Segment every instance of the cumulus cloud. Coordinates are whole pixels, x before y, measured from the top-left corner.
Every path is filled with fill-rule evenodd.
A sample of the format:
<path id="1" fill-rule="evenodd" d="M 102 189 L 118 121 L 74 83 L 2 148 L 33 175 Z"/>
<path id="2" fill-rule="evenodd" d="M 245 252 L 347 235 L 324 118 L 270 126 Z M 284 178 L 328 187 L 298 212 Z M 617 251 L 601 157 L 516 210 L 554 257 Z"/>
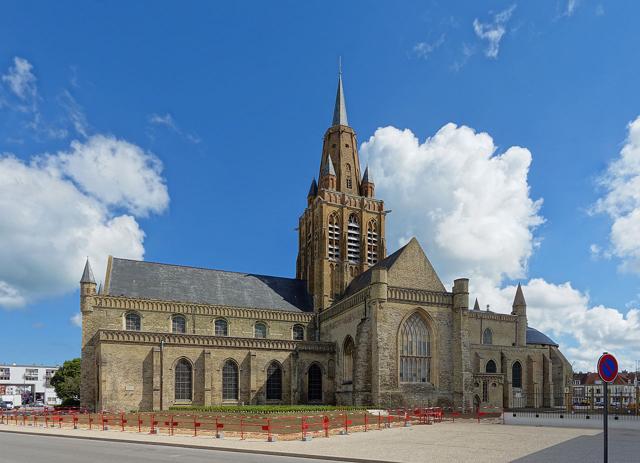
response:
<path id="1" fill-rule="evenodd" d="M 393 219 L 389 221 L 388 242 L 394 248 L 416 235 L 439 264 L 439 270 L 447 281 L 462 275 L 486 279 L 493 285 L 499 284 L 504 277 L 520 278 L 525 276 L 527 263 L 535 245 L 533 229 L 544 221 L 539 212 L 542 201 L 530 198 L 527 177 L 532 155 L 526 148 L 514 146 L 499 154 L 492 138 L 486 133 L 476 133 L 472 128 L 448 123 L 432 137 L 421 143 L 411 131 L 387 127 L 378 129 L 372 137 L 362 145 L 363 158 L 368 159 L 380 195 L 394 212 Z"/>
<path id="2" fill-rule="evenodd" d="M 599 182 L 605 193 L 594 205 L 591 212 L 605 214 L 609 216 L 612 222 L 609 238 L 610 246 L 608 253 L 621 259 L 621 270 L 640 273 L 640 243 L 638 239 L 640 227 L 640 116 L 628 125 L 628 133 L 627 138 L 618 158 L 611 163 Z"/>
<path id="3" fill-rule="evenodd" d="M 90 258 L 98 278 L 104 275 L 107 255 L 112 254 L 141 260 L 144 254 L 144 234 L 135 217 L 162 212 L 168 205 L 169 197 L 161 172 L 161 163 L 155 156 L 128 142 L 105 136 L 93 136 L 84 143 L 73 142 L 69 151 L 37 156 L 26 162 L 8 154 L 0 155 L 0 240 L 3 244 L 0 248 L 0 306 L 7 308 L 19 307 L 38 298 L 65 293 L 76 288 L 86 256 Z"/>
<path id="4" fill-rule="evenodd" d="M 516 7 L 515 4 L 510 7 L 494 15 L 492 21 L 487 23 L 482 23 L 476 18 L 473 22 L 474 31 L 477 37 L 487 42 L 487 46 L 485 50 L 485 55 L 490 58 L 496 59 L 498 55 L 500 43 L 506 31 L 506 24 L 510 19 Z"/>
<path id="5" fill-rule="evenodd" d="M 476 132 L 471 128 L 448 123 L 433 136 L 421 143 L 411 131 L 388 127 L 378 129 L 372 137 L 361 145 L 362 159 L 368 162 L 379 195 L 393 212 L 387 226 L 389 252 L 394 250 L 414 235 L 418 238 L 447 286 L 457 277 L 470 277 L 471 296 L 477 296 L 482 307 L 489 304 L 494 312 L 510 313 L 516 286 L 504 284 L 508 279 L 527 279 L 527 263 L 537 245 L 535 230 L 544 220 L 541 211 L 542 200 L 531 198 L 527 176 L 533 155 L 525 148 L 514 146 L 499 153 L 491 135 Z M 554 283 L 541 278 L 534 278 L 522 285 L 528 305 L 528 320 L 530 325 L 546 333 L 560 343 L 562 349 L 575 364 L 575 369 L 594 370 L 593 361 L 605 348 L 619 355 L 623 365 L 632 366 L 633 354 L 640 349 L 640 310 L 632 308 L 625 314 L 614 308 L 591 304 L 587 294 L 573 287 L 570 282 Z"/>

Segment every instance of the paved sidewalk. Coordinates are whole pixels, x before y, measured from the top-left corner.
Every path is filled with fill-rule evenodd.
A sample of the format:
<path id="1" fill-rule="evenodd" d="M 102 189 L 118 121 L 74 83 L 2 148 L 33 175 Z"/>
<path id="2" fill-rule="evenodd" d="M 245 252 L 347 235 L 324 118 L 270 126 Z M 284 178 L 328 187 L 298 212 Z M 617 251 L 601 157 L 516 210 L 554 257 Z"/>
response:
<path id="1" fill-rule="evenodd" d="M 593 429 L 551 428 L 465 422 L 446 422 L 429 426 L 419 426 L 355 433 L 348 436 L 333 436 L 329 438 L 314 438 L 311 442 L 289 441 L 268 442 L 233 439 L 215 439 L 210 436 L 201 437 L 154 435 L 115 431 L 97 431 L 0 425 L 0 431 L 38 434 L 143 443 L 185 446 L 197 448 L 209 448 L 233 451 L 243 451 L 347 460 L 370 460 L 406 463 L 412 463 L 420 460 L 462 462 L 497 462 L 510 461 L 536 454 L 548 448 L 555 447 L 577 438 L 590 438 L 600 432 Z"/>

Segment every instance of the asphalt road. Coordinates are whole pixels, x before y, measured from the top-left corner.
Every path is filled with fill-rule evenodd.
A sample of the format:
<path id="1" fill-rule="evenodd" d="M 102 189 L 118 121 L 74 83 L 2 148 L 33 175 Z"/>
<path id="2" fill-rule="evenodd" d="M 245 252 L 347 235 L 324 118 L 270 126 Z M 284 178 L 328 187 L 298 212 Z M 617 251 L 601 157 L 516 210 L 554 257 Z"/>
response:
<path id="1" fill-rule="evenodd" d="M 202 462 L 213 463 L 222 462 L 247 463 L 328 463 L 324 460 L 233 452 L 184 448 L 168 446 L 107 442 L 93 440 L 27 435 L 12 433 L 0 433 L 0 463 L 36 463 L 40 462 L 53 463 L 119 463 L 138 462 L 161 463 L 166 462 L 195 463 Z"/>

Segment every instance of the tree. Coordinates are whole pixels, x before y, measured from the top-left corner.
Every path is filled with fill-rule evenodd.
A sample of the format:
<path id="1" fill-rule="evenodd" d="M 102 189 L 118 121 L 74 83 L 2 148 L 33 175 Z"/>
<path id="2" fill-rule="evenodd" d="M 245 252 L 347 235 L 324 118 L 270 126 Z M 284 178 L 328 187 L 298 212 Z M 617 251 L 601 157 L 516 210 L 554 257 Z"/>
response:
<path id="1" fill-rule="evenodd" d="M 75 406 L 79 405 L 80 393 L 80 380 L 81 362 L 80 358 L 75 358 L 75 359 L 64 362 L 61 368 L 58 369 L 52 378 L 50 382 L 54 388 L 57 395 L 62 400 L 62 404 L 66 406 Z"/>

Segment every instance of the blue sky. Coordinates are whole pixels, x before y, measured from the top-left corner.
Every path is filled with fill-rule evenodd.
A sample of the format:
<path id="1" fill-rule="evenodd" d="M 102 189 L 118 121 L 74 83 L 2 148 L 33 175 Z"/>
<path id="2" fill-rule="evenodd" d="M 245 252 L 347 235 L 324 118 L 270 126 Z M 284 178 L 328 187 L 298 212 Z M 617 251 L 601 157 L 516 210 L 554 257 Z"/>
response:
<path id="1" fill-rule="evenodd" d="M 188 7 L 178 2 L 3 2 L 0 18 L 0 200 L 0 324 L 0 362 L 56 363 L 79 354 L 80 331 L 71 318 L 78 313 L 77 283 L 87 254 L 102 280 L 106 255 L 267 274 L 294 276 L 297 225 L 311 178 L 318 173 L 322 136 L 331 121 L 338 56 L 342 56 L 349 120 L 363 144 L 362 157 L 370 162 L 379 195 L 393 211 L 388 221 L 389 253 L 416 234 L 448 287 L 453 277 L 470 276 L 473 296 L 497 311 L 509 311 L 515 283 L 522 281 L 530 308 L 530 322 L 559 341 L 576 368 L 588 368 L 603 348 L 618 354 L 629 369 L 639 358 L 640 245 L 634 244 L 640 222 L 640 127 L 630 126 L 640 114 L 640 93 L 637 89 L 640 4 L 581 0 L 534 2 L 191 2 Z M 397 185 L 409 175 L 416 188 L 407 192 Z M 459 250 L 472 242 L 480 243 L 461 256 Z"/>

